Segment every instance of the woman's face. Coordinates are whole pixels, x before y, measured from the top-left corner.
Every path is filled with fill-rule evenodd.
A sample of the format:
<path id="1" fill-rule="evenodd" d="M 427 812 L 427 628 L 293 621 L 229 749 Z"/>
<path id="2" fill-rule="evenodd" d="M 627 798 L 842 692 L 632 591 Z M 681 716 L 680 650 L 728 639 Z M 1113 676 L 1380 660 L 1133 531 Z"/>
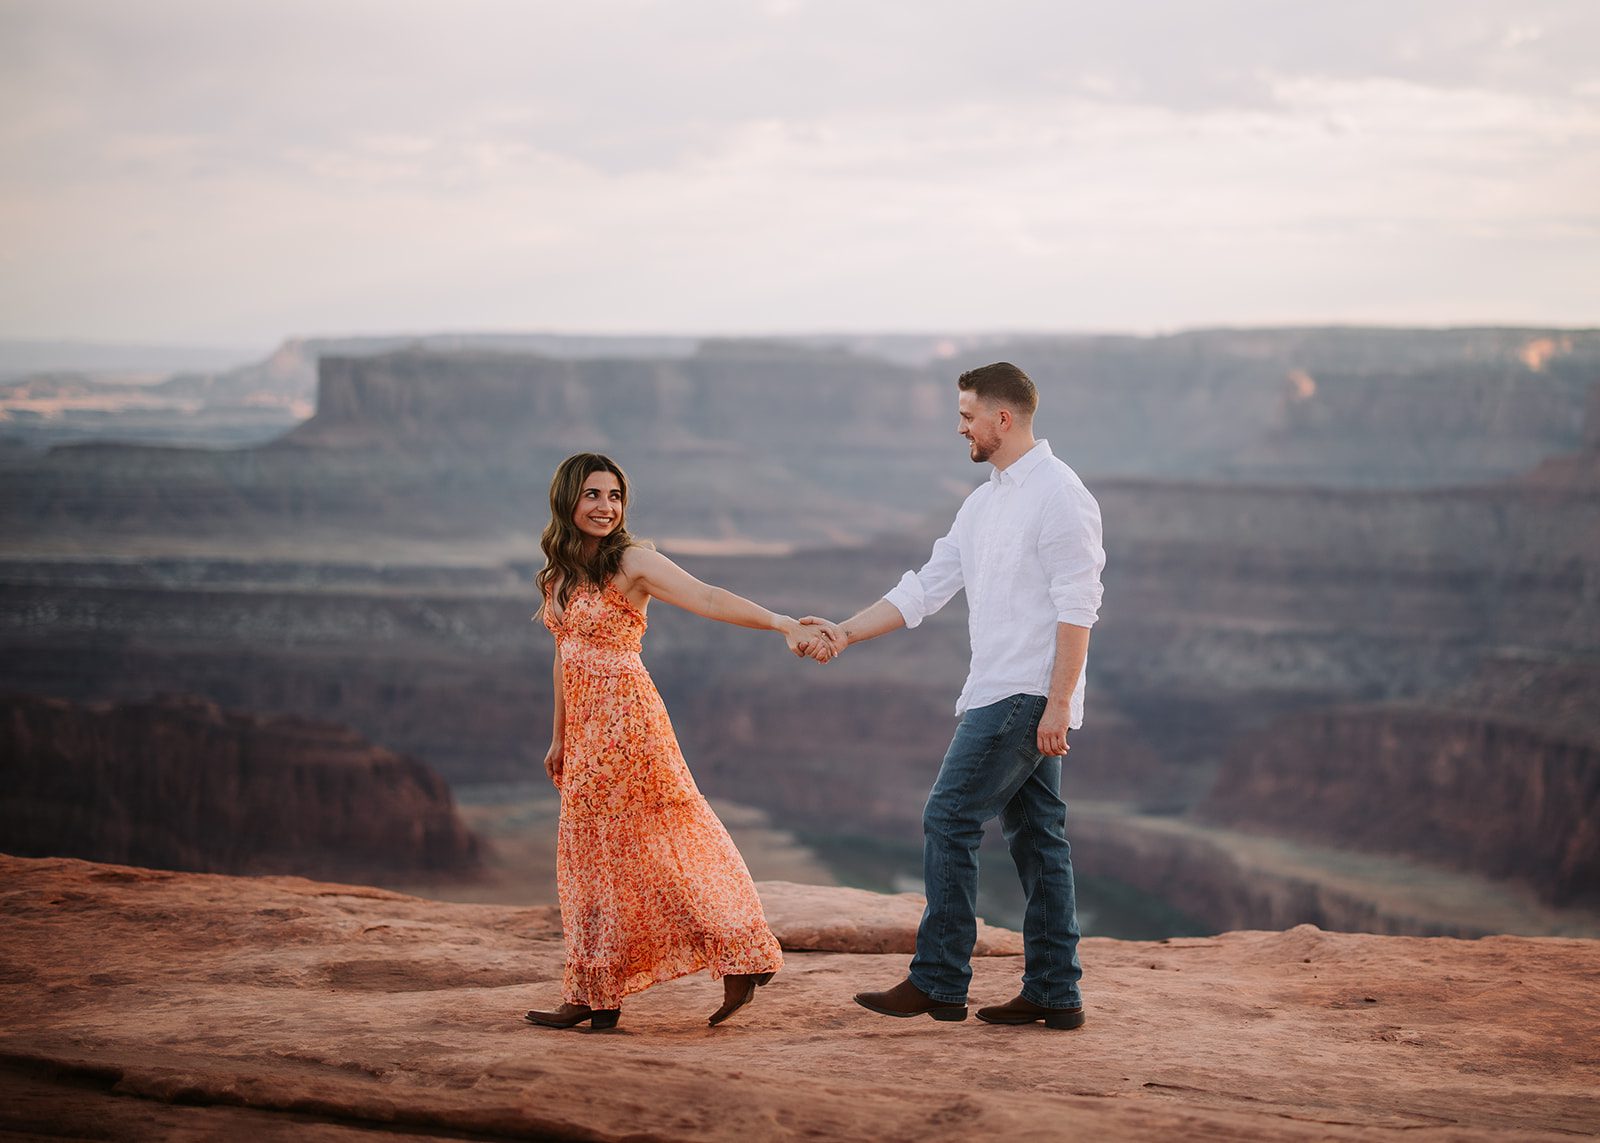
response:
<path id="1" fill-rule="evenodd" d="M 600 540 L 622 525 L 624 506 L 621 485 L 615 474 L 605 470 L 599 470 L 586 477 L 573 514 L 573 523 L 585 537 Z"/>

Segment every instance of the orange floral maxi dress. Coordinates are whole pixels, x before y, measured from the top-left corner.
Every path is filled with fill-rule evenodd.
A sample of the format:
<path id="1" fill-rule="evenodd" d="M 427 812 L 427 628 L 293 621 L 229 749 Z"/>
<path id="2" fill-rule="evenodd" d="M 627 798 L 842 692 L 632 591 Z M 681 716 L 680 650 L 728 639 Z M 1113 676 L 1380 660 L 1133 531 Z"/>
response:
<path id="1" fill-rule="evenodd" d="M 751 876 L 737 848 L 697 788 L 681 752 L 664 705 L 639 655 L 646 617 L 610 582 L 600 589 L 575 590 L 558 621 L 547 597 L 543 620 L 555 636 L 562 656 L 565 726 L 557 859 L 557 879 L 566 951 L 564 1000 L 600 1009 L 619 1008 L 622 998 L 664 981 L 709 967 L 713 976 L 774 972 L 783 964 L 780 946 L 767 924 Z"/>

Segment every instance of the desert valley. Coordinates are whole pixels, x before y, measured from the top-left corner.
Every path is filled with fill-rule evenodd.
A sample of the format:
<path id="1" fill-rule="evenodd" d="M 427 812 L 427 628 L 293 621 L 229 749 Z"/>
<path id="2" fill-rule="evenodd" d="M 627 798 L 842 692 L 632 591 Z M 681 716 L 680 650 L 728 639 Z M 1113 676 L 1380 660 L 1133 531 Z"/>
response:
<path id="1" fill-rule="evenodd" d="M 921 559 L 976 476 L 953 434 L 953 377 L 964 366 L 1002 357 L 1026 364 L 1044 391 L 1040 432 L 1091 484 L 1107 522 L 1106 602 L 1090 656 L 1090 719 L 1074 740 L 1067 786 L 1091 932 L 1145 937 L 1300 924 L 1400 933 L 1600 935 L 1600 509 L 1600 335 L 1556 330 L 1206 330 L 1160 338 L 674 340 L 462 338 L 287 345 L 263 364 L 177 379 L 221 437 L 184 444 L 70 439 L 60 410 L 49 433 L 13 413 L 0 462 L 0 617 L 8 789 L 0 799 L 0 849 L 207 870 L 348 877 L 473 900 L 548 903 L 554 797 L 539 772 L 550 716 L 548 635 L 532 619 L 538 533 L 554 461 L 580 447 L 612 452 L 635 481 L 634 527 L 697 574 L 785 611 L 839 616 L 874 599 Z M 918 631 L 856 649 L 826 669 L 794 661 L 777 642 L 655 607 L 645 651 L 702 787 L 750 827 L 760 875 L 815 877 L 880 889 L 915 888 L 921 800 L 945 744 L 966 658 L 961 598 Z M 232 410 L 284 409 L 285 428 L 243 445 Z M 1001 851 L 984 881 L 988 913 L 1015 920 Z"/>

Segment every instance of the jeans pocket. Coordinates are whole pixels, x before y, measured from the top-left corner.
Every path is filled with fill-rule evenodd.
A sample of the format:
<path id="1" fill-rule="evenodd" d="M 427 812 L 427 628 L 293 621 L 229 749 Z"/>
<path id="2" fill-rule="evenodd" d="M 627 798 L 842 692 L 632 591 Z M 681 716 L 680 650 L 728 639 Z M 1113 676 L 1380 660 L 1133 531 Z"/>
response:
<path id="1" fill-rule="evenodd" d="M 1031 696 L 1025 695 L 1015 695 L 1003 701 L 1006 705 L 1005 719 L 997 734 L 1002 737 L 1009 734 L 1019 717 L 1025 717 L 1028 701 Z"/>
<path id="2" fill-rule="evenodd" d="M 1019 694 L 1000 701 L 1005 707 L 1005 719 L 996 733 L 997 738 L 1008 738 L 1012 733 L 1026 730 L 1030 736 L 1035 735 L 1048 700 L 1043 696 L 1027 694 Z"/>

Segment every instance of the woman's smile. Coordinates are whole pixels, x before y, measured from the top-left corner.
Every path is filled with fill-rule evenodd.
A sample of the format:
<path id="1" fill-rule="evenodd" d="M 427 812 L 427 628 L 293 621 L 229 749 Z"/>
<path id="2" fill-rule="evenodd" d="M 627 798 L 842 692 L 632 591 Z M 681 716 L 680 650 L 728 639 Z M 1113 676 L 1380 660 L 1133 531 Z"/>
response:
<path id="1" fill-rule="evenodd" d="M 597 539 L 604 538 L 621 525 L 623 514 L 623 494 L 620 483 L 614 474 L 601 470 L 590 475 L 586 480 L 573 515 L 573 522 L 583 535 Z"/>

